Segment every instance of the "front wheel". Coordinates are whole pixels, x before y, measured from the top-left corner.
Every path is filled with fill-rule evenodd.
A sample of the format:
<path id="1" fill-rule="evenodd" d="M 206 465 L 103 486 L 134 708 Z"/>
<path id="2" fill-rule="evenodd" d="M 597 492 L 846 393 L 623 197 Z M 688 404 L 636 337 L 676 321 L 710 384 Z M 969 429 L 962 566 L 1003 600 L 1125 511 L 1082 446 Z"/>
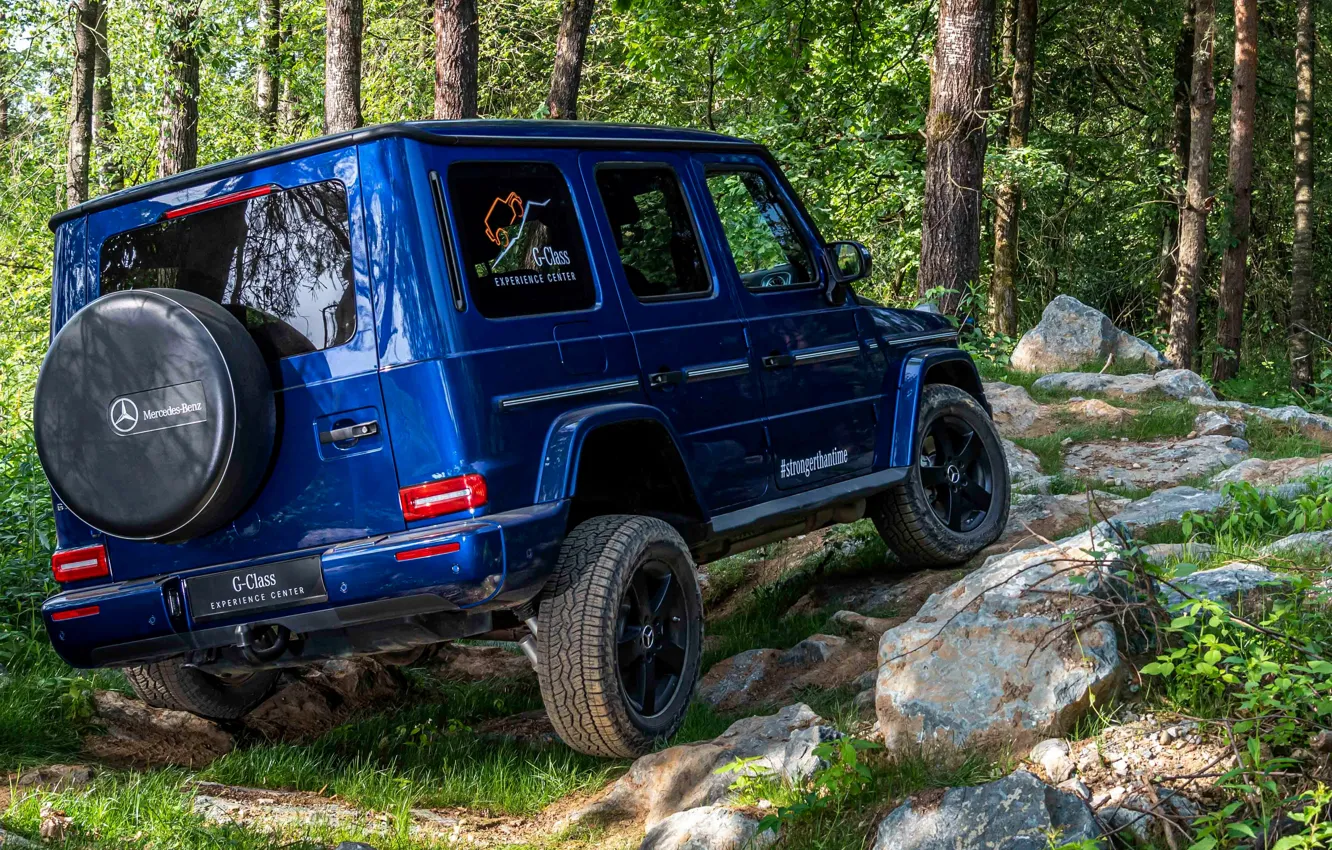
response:
<path id="1" fill-rule="evenodd" d="M 617 515 L 592 518 L 576 527 L 564 541 L 556 573 L 539 608 L 537 637 L 538 677 L 548 716 L 561 738 L 571 747 L 586 754 L 607 757 L 636 757 L 677 732 L 696 688 L 700 665 L 703 633 L 701 597 L 691 556 L 679 534 L 662 520 L 640 516 Z"/>
<path id="2" fill-rule="evenodd" d="M 916 459 L 904 480 L 870 502 L 868 512 L 884 542 L 907 564 L 929 567 L 947 566 L 963 562 L 998 539 L 1007 522 L 1010 499 L 1010 483 L 1000 438 L 988 414 L 972 396 L 951 385 L 928 385 L 922 394 L 915 441 Z"/>

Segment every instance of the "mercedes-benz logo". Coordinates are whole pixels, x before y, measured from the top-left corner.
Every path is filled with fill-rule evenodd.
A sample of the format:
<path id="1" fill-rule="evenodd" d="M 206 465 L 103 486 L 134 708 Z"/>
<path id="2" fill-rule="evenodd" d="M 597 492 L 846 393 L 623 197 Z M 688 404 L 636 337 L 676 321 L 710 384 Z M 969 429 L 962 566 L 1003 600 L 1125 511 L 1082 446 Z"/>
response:
<path id="1" fill-rule="evenodd" d="M 640 637 L 641 643 L 644 649 L 650 649 L 655 642 L 655 633 L 652 626 L 645 626 L 642 631 Z"/>
<path id="2" fill-rule="evenodd" d="M 960 482 L 962 477 L 961 472 L 957 466 L 950 464 L 947 468 L 946 473 L 947 479 L 950 484 L 956 485 Z"/>
<path id="3" fill-rule="evenodd" d="M 111 425 L 115 431 L 121 434 L 127 434 L 133 431 L 139 420 L 139 411 L 136 404 L 128 398 L 123 397 L 113 402 L 110 411 L 110 419 Z"/>

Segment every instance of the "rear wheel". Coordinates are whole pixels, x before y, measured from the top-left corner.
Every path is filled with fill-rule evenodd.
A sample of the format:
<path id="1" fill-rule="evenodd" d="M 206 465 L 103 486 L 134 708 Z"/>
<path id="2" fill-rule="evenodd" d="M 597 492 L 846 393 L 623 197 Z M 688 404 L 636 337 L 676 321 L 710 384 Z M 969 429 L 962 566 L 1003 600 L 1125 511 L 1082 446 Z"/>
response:
<path id="1" fill-rule="evenodd" d="M 609 757 L 633 757 L 649 751 L 655 742 L 669 738 L 679 728 L 697 685 L 702 647 L 702 603 L 692 560 L 682 539 L 672 527 L 659 519 L 623 515 L 595 517 L 577 526 L 565 540 L 556 572 L 538 613 L 538 676 L 547 712 L 557 732 L 569 746 L 586 754 Z"/>
<path id="2" fill-rule="evenodd" d="M 136 694 L 145 702 L 155 707 L 180 710 L 215 720 L 232 720 L 240 718 L 256 706 L 269 694 L 278 676 L 277 670 L 264 670 L 236 676 L 216 676 L 174 661 L 166 661 L 127 668 L 123 671 Z"/>
<path id="3" fill-rule="evenodd" d="M 1002 445 L 990 417 L 975 399 L 958 387 L 931 384 L 923 391 L 916 431 L 916 459 L 905 480 L 871 501 L 868 512 L 882 538 L 908 566 L 947 566 L 965 561 L 997 539 L 1008 520 L 1010 486 Z"/>

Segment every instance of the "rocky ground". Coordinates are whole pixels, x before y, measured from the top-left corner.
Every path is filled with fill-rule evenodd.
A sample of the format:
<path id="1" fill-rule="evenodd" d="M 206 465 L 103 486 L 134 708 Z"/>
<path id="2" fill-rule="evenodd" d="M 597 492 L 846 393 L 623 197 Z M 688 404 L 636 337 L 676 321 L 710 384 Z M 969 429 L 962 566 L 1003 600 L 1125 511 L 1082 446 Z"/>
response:
<path id="1" fill-rule="evenodd" d="M 1152 346 L 1119 331 L 1102 315 L 1062 295 L 1013 352 L 1014 381 L 986 383 L 1015 487 L 1010 519 L 1001 539 L 970 563 L 954 570 L 916 570 L 892 560 L 866 524 L 830 529 L 714 564 L 704 575 L 710 634 L 698 700 L 677 743 L 628 764 L 583 760 L 560 745 L 538 705 L 531 668 L 512 646 L 451 646 L 402 668 L 373 660 L 332 662 L 288 675 L 272 698 L 236 724 L 222 725 L 147 706 L 115 689 L 91 693 L 81 762 L 18 769 L 9 776 L 5 845 L 47 840 L 78 846 L 176 846 L 119 811 L 141 792 L 165 801 L 172 829 L 197 830 L 201 846 L 372 846 L 376 847 L 604 845 L 649 848 L 834 847 L 902 850 L 1041 847 L 1079 841 L 1188 848 L 1206 819 L 1243 796 L 1225 784 L 1247 763 L 1227 725 L 1181 711 L 1141 672 L 1165 640 L 1150 619 L 1206 599 L 1241 613 L 1292 592 L 1316 593 L 1332 531 L 1303 531 L 1239 548 L 1230 537 L 1190 541 L 1181 527 L 1234 510 L 1227 484 L 1241 482 L 1287 501 L 1323 492 L 1316 479 L 1332 466 L 1332 418 L 1291 407 L 1269 408 L 1221 400 L 1199 375 L 1165 368 Z M 1331 737 L 1292 744 L 1275 782 L 1325 778 Z M 1166 582 L 1155 566 L 1196 563 L 1188 577 Z M 1090 362 L 1114 367 L 1101 373 L 1076 371 Z"/>

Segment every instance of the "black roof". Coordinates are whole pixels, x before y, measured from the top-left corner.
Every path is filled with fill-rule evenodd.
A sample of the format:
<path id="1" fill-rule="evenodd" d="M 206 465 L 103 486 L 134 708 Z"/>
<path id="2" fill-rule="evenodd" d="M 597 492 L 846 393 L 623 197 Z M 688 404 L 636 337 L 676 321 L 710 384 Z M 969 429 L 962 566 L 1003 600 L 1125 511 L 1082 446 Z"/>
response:
<path id="1" fill-rule="evenodd" d="M 198 168 L 105 195 L 55 214 L 48 223 L 52 230 L 71 219 L 170 191 L 326 151 L 389 137 L 405 137 L 434 144 L 604 148 L 608 147 L 720 149 L 765 153 L 765 149 L 757 143 L 712 132 L 638 125 L 546 120 L 465 120 L 457 121 L 420 121 L 389 123 L 316 138 Z"/>

